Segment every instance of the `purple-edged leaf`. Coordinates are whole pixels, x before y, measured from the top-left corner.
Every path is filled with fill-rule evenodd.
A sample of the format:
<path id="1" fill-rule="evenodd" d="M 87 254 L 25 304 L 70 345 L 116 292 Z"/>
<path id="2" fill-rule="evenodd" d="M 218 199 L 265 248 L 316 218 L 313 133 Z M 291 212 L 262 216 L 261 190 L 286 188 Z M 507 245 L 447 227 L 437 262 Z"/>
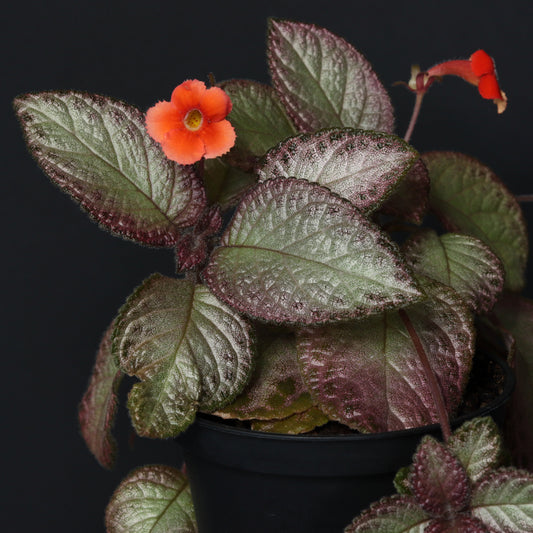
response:
<path id="1" fill-rule="evenodd" d="M 192 499 L 187 478 L 180 471 L 170 467 L 161 465 L 149 465 L 137 469 L 130 473 L 121 483 L 114 492 L 106 510 L 105 521 L 108 533 L 197 533 L 197 528 Z"/>
<path id="2" fill-rule="evenodd" d="M 476 518 L 465 514 L 456 516 L 449 520 L 439 519 L 433 520 L 424 531 L 424 533 L 491 533 L 487 527 L 482 522 Z"/>
<path id="3" fill-rule="evenodd" d="M 516 351 L 514 359 L 514 364 L 516 383 L 508 413 L 507 430 L 506 430 L 515 465 L 533 470 L 533 335 L 533 301 L 517 295 L 504 294 L 495 307 L 494 312 L 503 327 L 512 334 L 516 343 Z"/>
<path id="4" fill-rule="evenodd" d="M 237 135 L 235 146 L 233 150 L 256 157 L 263 156 L 266 151 L 282 140 L 295 134 L 297 130 L 288 117 L 276 93 L 272 87 L 250 80 L 231 80 L 220 84 L 231 99 L 233 105 L 232 110 L 228 118 L 234 127 Z"/>
<path id="5" fill-rule="evenodd" d="M 215 205 L 205 209 L 195 226 L 184 231 L 176 243 L 176 258 L 177 272 L 188 270 L 201 267 L 207 259 L 209 250 L 215 234 L 219 231 L 222 225 L 222 220 L 219 205 Z"/>
<path id="6" fill-rule="evenodd" d="M 439 236 L 432 229 L 420 233 L 406 243 L 403 250 L 407 260 L 415 271 L 438 281 L 455 289 L 474 312 L 485 313 L 490 311 L 503 287 L 504 279 L 504 273 L 502 265 L 497 256 L 479 239 L 466 235 L 450 233 Z"/>
<path id="7" fill-rule="evenodd" d="M 101 342 L 89 384 L 79 406 L 79 421 L 82 435 L 87 445 L 100 464 L 106 468 L 114 467 L 117 446 L 114 438 L 111 433 L 117 411 L 118 391 L 123 375 L 116 364 L 111 352 L 111 336 L 114 326 L 114 321 L 106 332 Z"/>
<path id="8" fill-rule="evenodd" d="M 429 207 L 429 178 L 427 169 L 422 160 L 420 158 L 414 165 L 383 205 L 380 207 L 380 211 L 386 214 L 399 217 L 415 224 L 421 224 L 422 221 Z"/>
<path id="9" fill-rule="evenodd" d="M 204 184 L 206 191 L 209 204 L 219 204 L 222 209 L 227 209 L 236 205 L 239 201 L 244 192 L 256 183 L 256 177 L 252 174 L 239 169 L 229 164 L 222 158 L 205 159 L 204 166 Z"/>
<path id="10" fill-rule="evenodd" d="M 390 311 L 378 316 L 339 325 L 302 330 L 298 337 L 298 353 L 303 377 L 317 405 L 331 418 L 363 432 L 378 432 L 404 429 L 439 422 L 433 398 L 420 359 L 397 311 Z M 440 385 L 449 414 L 453 414 L 459 404 L 468 379 L 474 350 L 474 333 L 471 314 L 454 291 L 440 284 L 426 280 L 421 286 L 428 296 L 426 300 L 409 307 L 407 312 L 420 338 Z"/>
<path id="11" fill-rule="evenodd" d="M 481 239 L 501 260 L 506 273 L 505 288 L 517 291 L 524 286 L 524 273 L 528 251 L 528 241 L 526 227 L 521 209 L 515 198 L 493 172 L 487 167 L 474 159 L 462 154 L 449 152 L 433 152 L 424 155 L 423 159 L 428 168 L 431 182 L 430 203 L 432 208 L 450 230 L 464 232 Z"/>
<path id="12" fill-rule="evenodd" d="M 243 388 L 249 379 L 252 362 L 250 328 L 240 316 L 217 299 L 203 285 L 196 285 L 184 279 L 173 279 L 156 274 L 147 279 L 129 298 L 118 316 L 113 337 L 113 352 L 117 355 L 122 371 L 139 378 L 141 382 L 134 385 L 129 394 L 128 405 L 134 427 L 139 435 L 156 438 L 175 437 L 193 421 L 197 409 L 212 411 L 231 401 Z"/>
<path id="13" fill-rule="evenodd" d="M 350 201 L 361 210 L 372 211 L 378 207 L 410 169 L 419 157 L 416 151 L 398 137 L 374 132 L 359 131 L 346 128 L 322 130 L 311 134 L 304 134 L 287 139 L 268 152 L 257 172 L 260 180 L 281 177 L 295 177 L 318 183 Z"/>
<path id="14" fill-rule="evenodd" d="M 224 418 L 235 418 L 243 420 L 257 419 L 261 420 L 282 419 L 307 410 L 313 406 L 313 402 L 303 382 L 298 365 L 295 341 L 292 335 L 274 337 L 271 341 L 265 336 L 258 337 L 259 355 L 255 362 L 255 367 L 251 380 L 241 394 L 230 404 L 215 414 Z"/>
<path id="15" fill-rule="evenodd" d="M 486 473 L 500 465 L 502 452 L 502 440 L 497 426 L 493 419 L 489 417 L 483 418 L 476 418 L 466 422 L 458 429 L 453 434 L 447 442 L 447 447 L 460 461 L 463 466 L 466 470 L 469 478 L 472 482 L 476 482 Z"/>
<path id="16" fill-rule="evenodd" d="M 430 437 L 425 437 L 418 448 L 413 461 L 413 472 L 410 480 L 414 495 L 421 507 L 432 516 L 449 519 L 465 509 L 468 505 L 470 498 L 470 485 L 466 471 L 459 460 L 442 444 Z"/>
<path id="17" fill-rule="evenodd" d="M 295 22 L 270 19 L 269 24 L 267 50 L 270 70 L 274 86 L 289 115 L 300 131 L 310 132 L 327 127 L 343 126 L 389 132 L 393 131 L 394 120 L 392 106 L 387 93 L 366 59 L 343 39 L 318 26 Z"/>
<path id="18" fill-rule="evenodd" d="M 261 420 L 253 421 L 251 425 L 252 429 L 258 431 L 274 433 L 291 434 L 300 434 L 309 432 L 319 427 L 328 423 L 329 419 L 316 407 L 313 407 L 301 413 L 297 413 L 283 419 L 277 420 Z"/>
<path id="19" fill-rule="evenodd" d="M 494 471 L 481 480 L 478 485 L 474 487 L 471 506 L 473 514 L 485 523 L 492 533 L 500 533 L 517 532 L 524 533 L 533 532 L 533 474 L 526 471 L 507 468 Z"/>
<path id="20" fill-rule="evenodd" d="M 214 250 L 204 275 L 206 283 L 218 297 L 234 308 L 253 317 L 275 322 L 313 324 L 366 315 L 402 305 L 420 298 L 420 293 L 410 275 L 402 264 L 394 244 L 381 230 L 364 218 L 351 203 L 333 194 L 325 188 L 305 180 L 277 178 L 260 183 L 243 199 L 221 240 L 222 246 Z"/>
<path id="21" fill-rule="evenodd" d="M 56 184 L 69 194 L 100 224 L 114 233 L 129 239 L 156 246 L 171 246 L 179 236 L 180 228 L 192 225 L 205 205 L 205 194 L 201 181 L 195 174 L 192 167 L 181 166 L 168 160 L 158 146 L 146 133 L 143 113 L 134 107 L 108 97 L 77 92 L 44 92 L 19 96 L 13 103 L 23 128 L 28 146 L 41 167 Z"/>
<path id="22" fill-rule="evenodd" d="M 395 495 L 395 496 L 385 498 L 374 504 L 353 520 L 351 524 L 345 528 L 344 533 L 423 533 L 432 519 L 423 511 L 412 497 Z"/>

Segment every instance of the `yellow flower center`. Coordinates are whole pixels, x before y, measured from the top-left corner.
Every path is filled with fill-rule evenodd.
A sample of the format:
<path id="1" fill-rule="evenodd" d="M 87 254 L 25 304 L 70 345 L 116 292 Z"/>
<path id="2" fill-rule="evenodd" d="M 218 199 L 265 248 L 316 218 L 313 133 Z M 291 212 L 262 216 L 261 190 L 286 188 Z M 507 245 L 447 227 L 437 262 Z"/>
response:
<path id="1" fill-rule="evenodd" d="M 203 116 L 200 110 L 196 109 L 191 109 L 187 114 L 184 119 L 184 123 L 187 128 L 191 131 L 196 131 L 202 126 L 203 120 Z"/>

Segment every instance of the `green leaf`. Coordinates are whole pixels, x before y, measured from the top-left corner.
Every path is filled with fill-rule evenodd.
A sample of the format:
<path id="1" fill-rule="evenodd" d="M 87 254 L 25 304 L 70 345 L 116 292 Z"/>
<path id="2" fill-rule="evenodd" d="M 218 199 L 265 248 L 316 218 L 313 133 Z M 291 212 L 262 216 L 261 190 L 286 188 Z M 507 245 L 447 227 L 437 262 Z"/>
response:
<path id="1" fill-rule="evenodd" d="M 114 326 L 114 321 L 105 333 L 100 345 L 96 360 L 88 387 L 81 401 L 79 408 L 79 421 L 82 435 L 87 445 L 100 464 L 107 469 L 114 467 L 117 448 L 116 442 L 111 433 L 117 410 L 119 388 L 123 375 L 112 356 L 111 349 L 111 336 Z"/>
<path id="2" fill-rule="evenodd" d="M 398 430 L 439 422 L 433 398 L 422 364 L 398 312 L 389 310 L 381 315 L 354 322 L 306 329 L 299 332 L 297 349 L 303 377 L 317 405 L 331 420 L 336 420 L 362 432 L 380 432 Z M 421 286 L 429 298 L 406 309 L 427 354 L 431 366 L 440 384 L 448 414 L 452 415 L 460 403 L 470 372 L 474 350 L 474 332 L 471 314 L 454 291 L 436 282 L 422 280 Z"/>
<path id="3" fill-rule="evenodd" d="M 108 533 L 197 533 L 197 528 L 192 499 L 187 478 L 179 471 L 171 467 L 159 465 L 151 465 L 139 468 L 130 473 L 116 489 L 107 507 L 105 519 Z"/>
<path id="4" fill-rule="evenodd" d="M 129 239 L 156 246 L 172 246 L 178 237 L 181 228 L 192 225 L 205 204 L 205 194 L 201 181 L 195 174 L 192 167 L 184 167 L 168 160 L 159 147 L 146 133 L 143 113 L 134 107 L 108 97 L 77 92 L 44 92 L 22 95 L 15 100 L 14 105 L 25 134 L 27 144 L 40 166 L 49 177 L 75 200 L 100 224 L 112 232 Z"/>
<path id="5" fill-rule="evenodd" d="M 432 519 L 419 507 L 413 497 L 394 495 L 394 496 L 385 498 L 374 504 L 353 520 L 351 524 L 345 528 L 344 533 L 423 533 Z"/>
<path id="6" fill-rule="evenodd" d="M 418 159 L 418 153 L 401 139 L 395 136 L 373 132 L 358 131 L 346 128 L 324 130 L 311 134 L 304 134 L 287 139 L 268 152 L 257 172 L 260 180 L 281 177 L 295 177 L 318 183 L 352 202 L 356 207 L 367 212 L 375 210 L 385 199 Z"/>
<path id="7" fill-rule="evenodd" d="M 282 140 L 297 133 L 296 129 L 287 116 L 284 109 L 275 92 L 271 87 L 254 81 L 246 80 L 231 80 L 220 84 L 229 96 L 233 105 L 232 110 L 228 118 L 234 127 L 237 135 L 234 151 L 238 151 L 252 156 L 259 157 L 264 155 L 266 151 Z"/>
<path id="8" fill-rule="evenodd" d="M 501 461 L 502 449 L 502 440 L 497 426 L 491 417 L 485 417 L 483 418 L 476 418 L 466 422 L 458 429 L 453 434 L 447 442 L 447 446 L 452 453 L 459 459 L 466 470 L 471 481 L 476 482 L 487 473 L 491 470 L 499 466 Z"/>
<path id="9" fill-rule="evenodd" d="M 304 180 L 278 178 L 259 183 L 242 201 L 221 240 L 222 246 L 214 250 L 204 274 L 205 281 L 217 296 L 234 308 L 253 317 L 274 322 L 314 324 L 377 313 L 385 309 L 397 307 L 418 299 L 421 295 L 399 258 L 396 247 L 388 237 L 361 215 L 353 205 L 322 187 Z"/>
<path id="10" fill-rule="evenodd" d="M 239 201 L 244 192 L 256 183 L 256 177 L 252 174 L 248 173 L 228 164 L 223 158 L 206 159 L 204 165 L 205 170 L 204 179 L 204 185 L 207 193 L 207 197 L 209 204 L 219 204 L 222 209 L 227 209 L 236 205 Z"/>
<path id="11" fill-rule="evenodd" d="M 236 418 L 242 420 L 256 419 L 261 420 L 282 419 L 307 410 L 313 406 L 311 398 L 306 389 L 300 374 L 297 360 L 295 340 L 292 335 L 286 335 L 273 337 L 270 331 L 258 336 L 259 353 L 252 378 L 245 389 L 236 399 L 233 403 L 220 410 L 216 414 L 224 418 Z"/>
<path id="12" fill-rule="evenodd" d="M 420 233 L 406 243 L 403 250 L 407 260 L 416 271 L 451 287 L 456 290 L 472 310 L 481 313 L 490 311 L 503 287 L 504 277 L 503 268 L 500 261 L 490 249 L 480 240 L 471 236 L 451 233 L 439 236 L 432 229 Z"/>
<path id="13" fill-rule="evenodd" d="M 467 233 L 483 241 L 501 259 L 506 274 L 505 287 L 514 291 L 520 291 L 524 285 L 524 273 L 528 252 L 528 241 L 526 227 L 521 209 L 515 198 L 490 169 L 474 159 L 462 154 L 449 152 L 433 152 L 424 155 L 423 159 L 428 168 L 431 182 L 430 195 L 430 204 L 449 230 Z"/>
<path id="14" fill-rule="evenodd" d="M 479 518 L 489 527 L 491 532 L 497 533 L 518 532 L 522 533 L 533 532 L 533 474 L 528 472 L 509 468 L 503 468 L 492 472 L 481 480 L 478 485 L 474 487 L 471 506 L 473 515 Z"/>
<path id="15" fill-rule="evenodd" d="M 119 314 L 113 336 L 113 351 L 117 356 L 123 371 L 142 380 L 130 390 L 128 405 L 134 427 L 140 435 L 155 438 L 167 438 L 176 436 L 192 422 L 198 409 L 212 411 L 231 401 L 244 387 L 250 376 L 252 361 L 249 326 L 239 315 L 220 302 L 202 285 L 195 285 L 187 280 L 169 278 L 156 274 L 147 279 L 130 297 Z"/>
<path id="16" fill-rule="evenodd" d="M 253 421 L 251 426 L 253 430 L 265 432 L 287 434 L 298 434 L 307 433 L 327 423 L 329 420 L 317 407 L 312 407 L 303 412 L 294 414 L 286 418 L 278 420 L 261 420 Z"/>
<path id="17" fill-rule="evenodd" d="M 283 20 L 269 19 L 267 51 L 273 84 L 289 115 L 300 131 L 311 132 L 328 127 L 347 127 L 392 132 L 394 120 L 392 106 L 385 90 L 366 59 L 343 39 L 318 26 Z"/>

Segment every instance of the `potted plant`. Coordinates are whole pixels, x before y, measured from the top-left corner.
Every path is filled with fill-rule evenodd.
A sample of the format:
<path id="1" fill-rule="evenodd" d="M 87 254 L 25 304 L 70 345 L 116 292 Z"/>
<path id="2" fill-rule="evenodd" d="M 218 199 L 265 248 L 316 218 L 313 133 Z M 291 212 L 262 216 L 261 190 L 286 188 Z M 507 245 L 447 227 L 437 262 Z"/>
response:
<path id="1" fill-rule="evenodd" d="M 407 464 L 423 434 L 442 435 L 445 445 L 425 437 L 410 468 L 395 483 L 403 494 L 378 505 L 348 526 L 350 531 L 377 531 L 389 517 L 414 517 L 411 531 L 463 531 L 533 531 L 532 501 L 533 477 L 524 470 L 498 470 L 502 457 L 497 429 L 488 418 L 476 418 L 452 434 L 451 418 L 461 423 L 460 410 L 471 404 L 470 417 L 495 411 L 510 393 L 511 379 L 486 354 L 486 346 L 513 360 L 520 370 L 508 442 L 520 467 L 531 466 L 531 429 L 524 423 L 533 406 L 528 389 L 525 325 L 531 318 L 531 304 L 516 294 L 523 288 L 528 240 L 519 203 L 487 166 L 466 155 L 448 152 L 419 153 L 409 143 L 424 96 L 434 82 L 449 74 L 463 77 L 503 111 L 508 100 L 499 86 L 492 58 L 480 49 L 465 60 L 445 61 L 425 71 L 413 67 L 408 87 L 415 95 L 414 113 L 403 139 L 394 134 L 393 108 L 385 89 L 364 57 L 344 40 L 317 26 L 281 20 L 270 20 L 267 45 L 272 87 L 248 80 L 232 80 L 220 84 L 188 79 L 146 113 L 110 97 L 71 91 L 19 95 L 14 104 L 30 150 L 44 171 L 107 231 L 142 244 L 175 249 L 176 277 L 153 274 L 130 295 L 103 337 L 91 380 L 80 406 L 81 432 L 101 465 L 111 467 L 116 449 L 111 432 L 117 405 L 119 384 L 124 374 L 138 378 L 127 396 L 132 424 L 139 435 L 152 438 L 181 438 L 202 531 L 295 531 L 293 521 L 305 530 L 328 531 L 343 526 L 372 500 L 388 493 L 393 471 Z M 196 527 L 186 475 L 176 469 L 159 465 L 137 469 L 119 486 L 107 510 L 108 531 L 194 531 Z M 309 509 L 287 523 L 270 499 L 287 464 Z M 502 386 L 487 400 L 472 403 L 473 374 Z M 233 458 L 218 465 L 217 482 L 202 486 L 194 479 L 227 450 Z M 228 479 L 230 466 L 241 473 L 223 488 L 230 496 L 218 510 L 205 494 L 221 499 L 221 479 Z M 263 512 L 235 500 L 234 490 L 243 485 L 251 500 L 266 499 Z M 241 459 L 258 466 L 263 484 L 253 490 Z M 331 499 L 323 510 L 313 484 L 325 481 Z M 332 502 L 352 498 L 356 486 L 360 495 L 348 510 L 331 509 Z M 349 461 L 358 462 L 364 472 L 346 476 Z M 484 514 L 489 502 L 497 517 L 491 523 Z M 396 458 L 383 448 L 384 441 L 399 449 Z M 255 521 L 253 526 L 237 525 L 241 515 Z M 423 225 L 430 210 L 438 221 Z M 287 508 L 295 507 L 287 494 L 281 493 Z M 476 455 L 476 443 L 488 451 Z M 222 508 L 231 522 L 221 521 Z"/>

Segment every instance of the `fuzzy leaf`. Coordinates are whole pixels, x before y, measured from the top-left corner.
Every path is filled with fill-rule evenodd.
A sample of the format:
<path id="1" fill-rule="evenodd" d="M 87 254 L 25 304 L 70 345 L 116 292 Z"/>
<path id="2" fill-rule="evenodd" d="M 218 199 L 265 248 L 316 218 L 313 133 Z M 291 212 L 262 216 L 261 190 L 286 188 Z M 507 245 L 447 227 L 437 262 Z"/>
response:
<path id="1" fill-rule="evenodd" d="M 421 509 L 412 497 L 395 495 L 391 497 L 387 497 L 374 504 L 353 520 L 351 524 L 345 528 L 344 533 L 423 533 L 430 522 L 431 518 Z"/>
<path id="2" fill-rule="evenodd" d="M 407 260 L 416 271 L 451 287 L 456 290 L 472 310 L 481 313 L 490 311 L 503 287 L 504 277 L 504 272 L 500 261 L 494 253 L 480 240 L 471 236 L 451 233 L 439 236 L 432 230 L 423 231 L 406 243 L 403 250 Z"/>
<path id="3" fill-rule="evenodd" d="M 466 508 L 470 498 L 470 487 L 467 473 L 459 460 L 442 444 L 430 437 L 425 437 L 418 448 L 413 461 L 413 473 L 410 481 L 415 497 L 422 508 L 431 516 L 449 519 Z"/>
<path id="4" fill-rule="evenodd" d="M 307 410 L 313 406 L 311 398 L 305 387 L 300 374 L 297 359 L 295 341 L 293 335 L 281 336 L 270 339 L 265 335 L 259 337 L 258 344 L 260 351 L 252 378 L 245 389 L 233 403 L 220 410 L 216 414 L 224 418 L 236 418 L 242 420 L 256 419 L 261 420 L 284 419 L 296 413 L 300 413 Z"/>
<path id="5" fill-rule="evenodd" d="M 497 425 L 490 416 L 483 418 L 476 418 L 466 422 L 458 429 L 453 434 L 447 442 L 448 449 L 459 459 L 466 470 L 469 478 L 472 482 L 476 482 L 484 475 L 492 469 L 496 468 L 501 463 L 502 441 Z"/>
<path id="6" fill-rule="evenodd" d="M 252 174 L 241 170 L 228 164 L 224 158 L 214 158 L 205 160 L 204 165 L 205 170 L 204 179 L 204 184 L 206 191 L 209 204 L 219 204 L 222 209 L 227 209 L 236 205 L 239 201 L 244 192 L 256 183 L 256 177 Z"/>
<path id="7" fill-rule="evenodd" d="M 404 178 L 386 201 L 380 208 L 381 212 L 404 219 L 415 224 L 420 224 L 429 207 L 429 178 L 427 169 L 422 160 L 419 159 Z"/>
<path id="8" fill-rule="evenodd" d="M 134 426 L 139 435 L 157 438 L 175 437 L 193 421 L 197 409 L 212 411 L 230 401 L 240 392 L 248 380 L 251 372 L 251 344 L 249 326 L 236 313 L 220 302 L 203 286 L 181 279 L 168 278 L 157 274 L 147 279 L 130 297 L 120 312 L 113 337 L 113 351 L 118 357 L 122 370 L 141 379 L 130 391 L 128 405 Z"/>
<path id="9" fill-rule="evenodd" d="M 111 432 L 117 411 L 118 395 L 119 388 L 123 375 L 116 364 L 111 352 L 111 336 L 114 326 L 114 321 L 104 335 L 100 345 L 90 381 L 79 407 L 79 421 L 82 435 L 87 445 L 100 464 L 107 469 L 112 468 L 115 462 L 117 446 Z"/>
<path id="10" fill-rule="evenodd" d="M 152 465 L 139 468 L 130 473 L 121 483 L 115 491 L 106 510 L 106 527 L 108 533 L 197 533 L 197 528 L 192 499 L 187 478 L 180 471 L 170 467 L 159 465 Z"/>
<path id="11" fill-rule="evenodd" d="M 417 353 L 398 313 L 391 310 L 378 316 L 339 325 L 302 330 L 298 337 L 298 353 L 303 377 L 316 403 L 330 419 L 337 420 L 361 432 L 380 432 L 404 429 L 439 422 L 433 398 Z M 420 338 L 440 385 L 448 412 L 452 415 L 459 404 L 469 376 L 474 349 L 474 333 L 471 315 L 455 292 L 440 284 L 426 280 L 421 286 L 429 298 L 409 307 L 407 312 Z"/>
<path id="12" fill-rule="evenodd" d="M 516 351 L 514 359 L 514 371 L 516 379 L 516 384 L 508 414 L 507 434 L 512 451 L 514 463 L 521 467 L 533 470 L 533 335 L 533 301 L 517 295 L 505 294 L 495 306 L 494 312 L 503 327 L 512 334 L 516 343 Z"/>
<path id="13" fill-rule="evenodd" d="M 511 290 L 518 291 L 524 287 L 524 273 L 528 251 L 528 241 L 526 227 L 521 209 L 515 198 L 491 170 L 476 160 L 462 154 L 447 152 L 433 152 L 423 156 L 424 161 L 428 168 L 431 182 L 430 197 L 430 205 L 450 230 L 467 233 L 482 240 L 501 260 L 506 273 L 505 287 Z"/>
<path id="14" fill-rule="evenodd" d="M 176 241 L 181 228 L 192 224 L 205 205 L 205 194 L 200 180 L 194 173 L 192 167 L 183 167 L 168 160 L 158 146 L 146 133 L 143 113 L 134 107 L 108 97 L 77 92 L 45 92 L 20 96 L 13 102 L 22 125 L 29 148 L 44 172 L 67 193 L 71 195 L 92 218 L 115 234 L 150 245 L 170 246 Z"/>
<path id="15" fill-rule="evenodd" d="M 327 423 L 329 420 L 317 407 L 313 407 L 303 412 L 294 414 L 286 418 L 278 420 L 261 420 L 253 421 L 251 426 L 253 430 L 272 433 L 293 434 L 300 434 L 309 432 Z"/>
<path id="16" fill-rule="evenodd" d="M 424 533 L 491 533 L 484 525 L 481 521 L 474 517 L 467 515 L 458 515 L 449 520 L 439 519 L 433 520 L 424 531 Z"/>
<path id="17" fill-rule="evenodd" d="M 480 481 L 478 485 L 474 487 L 471 506 L 473 515 L 479 518 L 489 527 L 491 532 L 496 533 L 518 532 L 522 533 L 533 532 L 533 474 L 528 472 L 509 468 L 495 470 Z"/>
<path id="18" fill-rule="evenodd" d="M 302 23 L 271 19 L 269 23 L 267 51 L 273 84 L 288 113 L 301 132 L 311 132 L 328 127 L 343 126 L 389 132 L 393 131 L 394 120 L 392 106 L 388 95 L 366 59 L 343 39 L 320 27 Z"/>
<path id="19" fill-rule="evenodd" d="M 296 128 L 289 119 L 275 91 L 269 86 L 251 80 L 231 80 L 221 84 L 233 103 L 232 111 L 228 117 L 235 129 L 237 136 L 234 150 L 257 157 L 263 156 L 267 150 L 274 146 L 280 141 L 297 133 Z"/>
<path id="20" fill-rule="evenodd" d="M 204 274 L 206 283 L 218 297 L 236 309 L 253 317 L 274 322 L 315 324 L 338 319 L 362 316 L 399 306 L 419 298 L 420 293 L 398 257 L 396 247 L 386 235 L 362 216 L 353 205 L 322 187 L 303 180 L 278 178 L 259 183 L 242 201 L 221 240 L 222 246 L 215 250 Z"/>
<path id="21" fill-rule="evenodd" d="M 374 132 L 359 131 L 346 128 L 324 130 L 311 134 L 304 134 L 287 139 L 268 152 L 257 172 L 260 180 L 281 177 L 296 177 L 320 184 L 350 201 L 361 210 L 372 211 L 378 207 L 410 169 L 419 157 L 416 151 L 398 137 Z"/>

